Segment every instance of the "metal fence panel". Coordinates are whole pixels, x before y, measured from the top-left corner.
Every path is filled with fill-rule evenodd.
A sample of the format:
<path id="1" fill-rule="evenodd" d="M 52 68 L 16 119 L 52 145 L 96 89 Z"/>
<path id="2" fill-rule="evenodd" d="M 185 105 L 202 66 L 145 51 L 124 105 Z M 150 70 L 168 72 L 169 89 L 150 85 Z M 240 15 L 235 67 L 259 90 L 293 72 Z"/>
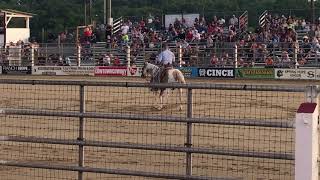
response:
<path id="1" fill-rule="evenodd" d="M 304 87 L 224 85 L 193 84 L 181 85 L 183 89 L 182 111 L 179 110 L 178 92 L 170 90 L 163 110 L 158 110 L 156 96 L 149 91 L 150 85 L 138 83 L 130 83 L 39 81 L 12 81 L 0 80 L 0 87 L 0 109 L 5 109 L 6 115 L 0 117 L 0 145 L 0 165 L 8 171 L 0 171 L 0 174 L 9 179 L 22 179 L 26 176 L 42 179 L 50 179 L 53 175 L 59 179 L 122 179 L 152 179 L 157 177 L 167 179 L 244 179 L 248 180 L 267 179 L 290 180 L 294 175 L 294 133 L 293 124 L 296 110 L 300 103 L 305 101 Z M 179 85 L 154 85 L 154 87 L 174 87 Z M 83 146 L 83 162 L 81 156 L 82 150 Z"/>

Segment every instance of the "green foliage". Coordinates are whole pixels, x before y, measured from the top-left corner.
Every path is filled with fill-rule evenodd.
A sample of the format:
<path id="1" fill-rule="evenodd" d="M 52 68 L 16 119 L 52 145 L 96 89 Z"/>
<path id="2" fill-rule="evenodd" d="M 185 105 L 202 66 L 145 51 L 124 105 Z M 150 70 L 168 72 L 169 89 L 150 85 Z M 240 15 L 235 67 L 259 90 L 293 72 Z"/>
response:
<path id="1" fill-rule="evenodd" d="M 308 10 L 309 6 L 306 0 L 113 0 L 112 4 L 113 8 L 112 12 L 114 17 L 125 16 L 134 16 L 138 17 L 147 16 L 150 12 L 154 15 L 163 15 L 169 13 L 198 13 L 210 17 L 214 15 L 221 16 L 229 16 L 237 11 L 239 13 L 245 10 L 249 10 L 249 19 L 251 25 L 255 25 L 260 14 L 265 10 L 278 10 L 279 13 L 293 14 L 297 14 L 300 16 L 309 16 L 310 10 Z M 84 2 L 87 0 L 0 0 L 0 8 L 7 8 L 19 10 L 37 14 L 31 21 L 31 26 L 33 34 L 39 38 L 43 28 L 48 32 L 56 33 L 67 29 L 74 28 L 78 25 L 84 25 Z M 103 0 L 92 0 L 93 3 L 92 18 L 99 23 L 103 22 Z M 293 11 L 282 11 L 282 9 L 304 9 L 296 13 Z M 320 7 L 320 3 L 318 1 L 315 6 Z"/>

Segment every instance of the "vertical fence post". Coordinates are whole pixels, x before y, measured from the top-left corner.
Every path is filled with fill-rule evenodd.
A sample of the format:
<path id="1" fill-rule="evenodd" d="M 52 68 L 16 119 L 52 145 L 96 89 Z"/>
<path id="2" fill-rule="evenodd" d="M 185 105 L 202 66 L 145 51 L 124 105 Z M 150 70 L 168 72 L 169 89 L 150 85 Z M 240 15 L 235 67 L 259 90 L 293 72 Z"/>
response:
<path id="1" fill-rule="evenodd" d="M 188 88 L 187 95 L 187 118 L 192 118 L 193 116 L 193 93 L 191 88 Z M 185 146 L 189 148 L 193 147 L 192 146 L 192 123 L 187 123 L 187 128 L 186 141 Z M 192 176 L 192 153 L 188 152 L 186 154 L 186 175 Z"/>
<path id="2" fill-rule="evenodd" d="M 183 56 L 182 45 L 179 45 L 178 50 L 178 57 L 179 63 L 179 67 L 182 67 L 182 63 L 183 65 L 182 61 L 183 57 L 182 59 Z"/>
<path id="3" fill-rule="evenodd" d="M 78 42 L 76 46 L 77 50 L 77 64 L 80 68 L 81 64 L 81 47 L 79 43 Z"/>
<path id="4" fill-rule="evenodd" d="M 293 60 L 295 64 L 295 69 L 298 69 L 299 65 L 298 60 L 298 46 L 299 45 L 295 44 L 294 48 L 293 51 L 294 49 L 293 54 Z"/>
<path id="5" fill-rule="evenodd" d="M 85 111 L 85 87 L 84 85 L 80 85 L 80 113 L 84 113 Z M 84 128 L 85 126 L 85 122 L 83 117 L 80 117 L 79 120 L 79 134 L 78 141 L 82 141 L 83 143 L 85 136 Z M 79 145 L 79 167 L 84 167 L 84 147 L 83 145 Z M 78 171 L 78 180 L 83 180 L 83 173 L 82 171 Z"/>
<path id="6" fill-rule="evenodd" d="M 130 45 L 127 45 L 126 57 L 127 63 L 127 64 L 128 69 L 130 67 L 131 55 L 131 50 Z"/>
<path id="7" fill-rule="evenodd" d="M 234 51 L 234 67 L 237 68 L 238 68 L 238 47 L 236 43 L 235 42 Z"/>
<path id="8" fill-rule="evenodd" d="M 295 180 L 318 180 L 319 178 L 318 170 L 319 170 L 318 164 L 319 150 L 319 142 L 318 137 L 319 132 L 318 127 L 319 125 L 318 120 L 319 112 L 317 103 L 304 103 L 300 105 L 300 106 L 297 112 L 296 117 L 295 151 Z"/>
<path id="9" fill-rule="evenodd" d="M 31 49 L 31 66 L 33 69 L 35 62 L 35 47 L 32 43 L 31 47 L 30 51 Z"/>

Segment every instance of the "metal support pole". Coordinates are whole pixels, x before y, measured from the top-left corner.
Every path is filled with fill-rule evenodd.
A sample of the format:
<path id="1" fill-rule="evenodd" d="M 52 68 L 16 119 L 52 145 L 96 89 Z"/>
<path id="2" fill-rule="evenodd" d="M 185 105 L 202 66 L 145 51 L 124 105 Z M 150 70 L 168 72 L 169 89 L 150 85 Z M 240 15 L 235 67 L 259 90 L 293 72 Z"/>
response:
<path id="1" fill-rule="evenodd" d="M 89 24 L 93 24 L 92 13 L 92 0 L 89 0 Z"/>
<path id="2" fill-rule="evenodd" d="M 31 48 L 31 65 L 33 69 L 35 62 L 35 47 L 32 43 Z"/>
<path id="3" fill-rule="evenodd" d="M 103 18 L 104 16 L 104 22 L 103 20 L 105 26 L 107 23 L 107 11 L 106 13 L 107 9 L 107 4 L 106 0 L 104 0 L 104 13 Z"/>
<path id="4" fill-rule="evenodd" d="M 87 25 L 87 0 L 84 0 L 84 25 Z"/>
<path id="5" fill-rule="evenodd" d="M 237 44 L 235 44 L 234 49 L 234 67 L 237 68 L 238 68 L 238 49 Z"/>
<path id="6" fill-rule="evenodd" d="M 81 65 L 81 46 L 78 42 L 76 47 L 77 49 L 77 64 L 79 68 Z"/>
<path id="7" fill-rule="evenodd" d="M 113 26 L 112 13 L 112 4 L 111 0 L 106 0 L 108 1 L 107 5 L 108 3 L 107 10 L 107 21 L 108 25 L 109 25 Z"/>
<path id="8" fill-rule="evenodd" d="M 295 69 L 298 69 L 299 68 L 298 57 L 298 46 L 299 45 L 295 44 L 293 54 L 293 60 L 295 63 Z"/>
<path id="9" fill-rule="evenodd" d="M 85 119 L 82 117 L 80 117 L 79 120 L 79 136 L 77 140 L 80 141 L 84 141 L 85 139 Z M 80 85 L 80 113 L 84 113 L 85 111 L 85 89 L 84 85 Z M 84 147 L 83 145 L 79 145 L 79 167 L 84 167 Z M 82 171 L 78 171 L 78 180 L 83 180 L 83 173 Z"/>
<path id="10" fill-rule="evenodd" d="M 183 54 L 182 45 L 179 45 L 178 50 L 178 55 L 179 67 L 182 67 L 183 63 L 182 64 L 183 60 Z"/>
<path id="11" fill-rule="evenodd" d="M 314 26 L 315 22 L 315 0 L 311 0 L 311 12 L 312 14 L 311 15 L 312 21 L 311 21 Z"/>
<path id="12" fill-rule="evenodd" d="M 131 65 L 131 50 L 130 45 L 127 45 L 127 49 L 126 52 L 127 50 L 126 54 L 127 66 L 129 68 Z"/>
<path id="13" fill-rule="evenodd" d="M 193 93 L 191 88 L 188 88 L 187 95 L 187 116 L 188 118 L 192 118 L 193 116 Z M 188 152 L 187 154 L 186 152 L 186 175 L 190 176 L 191 174 L 192 176 L 192 153 Z M 192 123 L 187 123 L 187 133 L 186 142 L 185 146 L 189 148 L 193 147 L 192 146 Z"/>

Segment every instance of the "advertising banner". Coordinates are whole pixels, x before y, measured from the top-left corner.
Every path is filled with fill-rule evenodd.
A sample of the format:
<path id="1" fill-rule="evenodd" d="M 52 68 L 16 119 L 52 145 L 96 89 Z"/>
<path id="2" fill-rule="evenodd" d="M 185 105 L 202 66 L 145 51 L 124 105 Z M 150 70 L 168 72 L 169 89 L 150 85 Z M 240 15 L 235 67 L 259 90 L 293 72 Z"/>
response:
<path id="1" fill-rule="evenodd" d="M 2 66 L 2 74 L 18 75 L 27 74 L 31 74 L 32 72 L 32 67 L 30 66 Z"/>
<path id="2" fill-rule="evenodd" d="M 235 69 L 233 68 L 200 68 L 199 67 L 198 72 L 199 77 L 204 77 L 221 78 L 235 78 Z"/>
<path id="3" fill-rule="evenodd" d="M 237 77 L 241 78 L 256 79 L 274 79 L 274 69 L 270 68 L 238 68 L 240 69 L 236 69 L 236 73 Z"/>
<path id="4" fill-rule="evenodd" d="M 311 80 L 315 80 L 316 78 L 316 70 L 314 69 L 275 69 L 275 78 L 278 79 L 298 79 Z"/>
<path id="5" fill-rule="evenodd" d="M 136 77 L 141 77 L 142 73 L 142 68 L 138 67 L 131 67 L 127 68 L 127 76 Z"/>
<path id="6" fill-rule="evenodd" d="M 114 66 L 116 67 L 108 66 L 98 66 L 100 67 L 96 67 L 95 70 L 94 75 L 97 76 L 127 76 L 127 67 L 118 67 Z"/>
<path id="7" fill-rule="evenodd" d="M 136 77 L 141 76 L 142 72 L 141 73 L 142 69 L 140 68 L 135 67 L 119 66 L 99 66 L 95 68 L 95 70 L 94 75 L 97 76 L 129 76 Z"/>
<path id="8" fill-rule="evenodd" d="M 82 67 L 74 66 L 34 66 L 32 70 L 32 74 L 37 75 L 76 75 L 74 76 L 80 75 L 78 76 L 85 75 L 89 75 L 93 76 L 94 75 L 95 67 L 93 66 L 80 66 Z"/>
<path id="9" fill-rule="evenodd" d="M 178 68 L 183 74 L 185 77 L 190 77 L 188 78 L 193 77 L 198 77 L 198 68 L 194 67 L 180 67 L 182 68 Z"/>

